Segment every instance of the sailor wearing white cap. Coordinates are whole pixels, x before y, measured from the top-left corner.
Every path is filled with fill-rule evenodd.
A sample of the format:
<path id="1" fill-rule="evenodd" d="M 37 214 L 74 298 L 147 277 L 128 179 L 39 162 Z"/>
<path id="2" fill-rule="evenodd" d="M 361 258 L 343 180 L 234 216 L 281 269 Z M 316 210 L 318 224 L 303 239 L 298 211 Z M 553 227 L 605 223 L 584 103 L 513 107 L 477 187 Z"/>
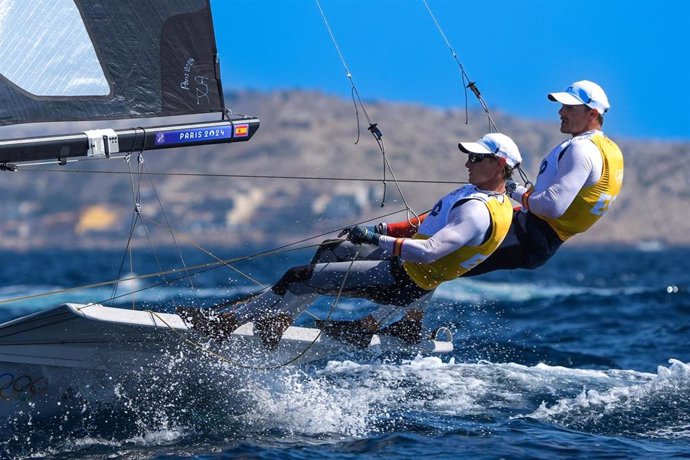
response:
<path id="1" fill-rule="evenodd" d="M 558 92 L 550 93 L 546 96 L 552 101 L 559 102 L 564 105 L 570 106 L 585 105 L 591 109 L 597 110 L 598 114 L 603 115 L 609 110 L 610 106 L 608 99 L 603 89 L 595 83 L 587 80 L 583 80 L 574 83 L 563 92 Z"/>
<path id="2" fill-rule="evenodd" d="M 545 263 L 567 239 L 590 228 L 609 208 L 618 195 L 622 185 L 624 167 L 622 154 L 618 146 L 601 131 L 605 114 L 610 110 L 610 103 L 603 89 L 594 82 L 584 80 L 573 83 L 563 92 L 548 93 L 548 99 L 560 103 L 560 131 L 573 136 L 554 148 L 543 160 L 533 190 L 510 181 L 507 185 L 508 194 L 516 201 L 522 204 L 522 212 L 515 212 L 508 236 L 490 258 L 463 276 L 473 276 L 496 270 L 522 268 L 533 269 Z"/>
<path id="3" fill-rule="evenodd" d="M 511 202 L 505 192 L 505 182 L 522 160 L 517 145 L 507 136 L 493 132 L 474 142 L 460 142 L 459 149 L 468 154 L 464 163 L 469 173 L 469 183 L 449 193 L 436 202 L 431 211 L 420 216 L 396 223 L 348 227 L 338 236 L 347 236 L 347 240 L 328 240 L 322 244 L 310 264 L 291 268 L 270 288 L 228 313 L 210 319 L 186 310 L 181 311 L 197 330 L 222 338 L 247 321 L 254 321 L 254 330 L 268 348 L 276 348 L 284 331 L 298 315 L 320 295 L 332 295 L 364 298 L 381 304 L 381 308 L 359 320 L 318 322 L 317 326 L 327 335 L 364 347 L 368 346 L 374 333 L 398 337 L 409 344 L 419 342 L 422 337 L 423 306 L 440 284 L 458 277 L 487 258 L 500 245 L 511 225 L 513 210 Z M 386 326 L 397 317 L 402 319 Z"/>

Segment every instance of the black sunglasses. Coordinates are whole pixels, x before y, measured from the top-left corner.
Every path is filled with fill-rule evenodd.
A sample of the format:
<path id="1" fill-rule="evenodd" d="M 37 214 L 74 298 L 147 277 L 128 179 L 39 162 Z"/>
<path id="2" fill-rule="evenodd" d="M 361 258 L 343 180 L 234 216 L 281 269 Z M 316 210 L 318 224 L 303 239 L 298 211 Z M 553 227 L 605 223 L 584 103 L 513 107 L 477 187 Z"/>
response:
<path id="1" fill-rule="evenodd" d="M 468 159 L 470 163 L 477 163 L 481 162 L 484 158 L 491 157 L 495 157 L 495 155 L 489 154 L 468 153 Z"/>

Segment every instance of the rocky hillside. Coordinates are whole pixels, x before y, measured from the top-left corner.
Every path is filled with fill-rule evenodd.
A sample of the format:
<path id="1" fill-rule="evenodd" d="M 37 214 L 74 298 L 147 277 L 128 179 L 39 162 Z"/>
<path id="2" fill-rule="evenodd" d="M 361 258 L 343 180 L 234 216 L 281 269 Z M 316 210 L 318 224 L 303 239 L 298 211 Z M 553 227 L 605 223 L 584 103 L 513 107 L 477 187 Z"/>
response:
<path id="1" fill-rule="evenodd" d="M 127 240 L 132 220 L 133 196 L 138 196 L 149 237 L 169 244 L 169 232 L 161 230 L 167 219 L 180 238 L 207 245 L 278 244 L 331 231 L 349 223 L 373 219 L 404 208 L 390 172 L 387 176 L 386 206 L 381 208 L 383 167 L 380 151 L 367 129 L 368 123 L 361 112 L 359 142 L 353 102 L 315 92 L 298 91 L 265 93 L 246 91 L 226 95 L 226 104 L 237 112 L 259 116 L 262 127 L 249 143 L 145 153 L 145 171 L 154 174 L 131 180 L 126 170 L 137 170 L 137 162 L 126 163 L 120 160 L 75 163 L 64 167 L 51 166 L 24 168 L 17 173 L 4 173 L 1 184 L 3 247 L 38 248 L 45 246 L 123 246 Z M 690 144 L 648 140 L 615 138 L 625 154 L 626 170 L 623 191 L 610 212 L 592 230 L 573 239 L 571 244 L 613 243 L 637 244 L 641 241 L 658 241 L 671 245 L 690 245 L 690 188 L 686 171 L 690 161 Z M 482 113 L 469 113 L 470 124 L 465 124 L 465 111 L 374 101 L 365 103 L 369 117 L 382 129 L 386 154 L 409 206 L 420 212 L 431 206 L 436 198 L 466 180 L 465 159 L 456 148 L 459 139 L 475 140 L 489 128 Z M 534 122 L 495 112 L 493 117 L 502 131 L 517 140 L 525 159 L 523 166 L 533 180 L 541 157 L 564 138 L 555 123 Z M 20 137 L 23 132 L 2 131 L 3 138 Z M 405 217 L 400 213 L 385 219 L 399 220 Z M 136 236 L 143 240 L 146 233 L 142 227 Z"/>

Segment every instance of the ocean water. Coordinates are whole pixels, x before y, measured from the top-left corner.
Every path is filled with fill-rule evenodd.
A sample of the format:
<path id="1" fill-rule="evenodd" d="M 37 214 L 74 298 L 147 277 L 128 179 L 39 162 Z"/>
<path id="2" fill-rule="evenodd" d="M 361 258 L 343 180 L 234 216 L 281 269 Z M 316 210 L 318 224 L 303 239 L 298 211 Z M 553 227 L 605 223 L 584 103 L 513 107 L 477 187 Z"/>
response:
<path id="1" fill-rule="evenodd" d="M 482 277 L 453 281 L 439 289 L 424 321 L 429 328 L 445 325 L 453 329 L 455 351 L 448 355 L 416 356 L 403 353 L 374 356 L 366 353 L 339 356 L 303 367 L 290 366 L 269 371 L 242 369 L 195 355 L 193 349 L 174 355 L 148 391 L 131 396 L 116 378 L 112 380 L 113 401 L 107 406 L 66 406 L 60 414 L 43 417 L 26 408 L 0 431 L 0 458 L 172 459 L 191 458 L 289 458 L 293 459 L 406 458 L 690 458 L 690 249 L 564 248 L 545 266 L 535 271 L 496 272 Z M 48 251 L 39 253 L 2 253 L 0 301 L 113 279 L 131 270 L 142 275 L 181 265 L 174 252 L 144 253 L 122 263 L 122 253 Z M 169 286 L 156 277 L 122 284 L 115 296 L 137 289 L 137 294 L 117 298 L 120 306 L 171 310 L 176 305 L 208 305 L 252 291 L 256 286 L 225 266 Z M 82 302 L 107 300 L 114 292 L 108 286 L 0 304 L 2 322 L 66 301 Z M 286 267 L 309 260 L 308 251 L 254 259 L 237 265 L 241 271 L 266 284 L 277 279 Z M 365 302 L 345 299 L 338 303 L 335 317 L 352 318 L 372 307 Z M 194 265 L 212 260 L 201 254 L 184 254 L 185 265 Z M 182 357 L 192 364 L 193 379 L 174 364 Z M 217 257 L 230 258 L 240 254 L 216 250 Z M 328 298 L 314 308 L 326 308 Z"/>

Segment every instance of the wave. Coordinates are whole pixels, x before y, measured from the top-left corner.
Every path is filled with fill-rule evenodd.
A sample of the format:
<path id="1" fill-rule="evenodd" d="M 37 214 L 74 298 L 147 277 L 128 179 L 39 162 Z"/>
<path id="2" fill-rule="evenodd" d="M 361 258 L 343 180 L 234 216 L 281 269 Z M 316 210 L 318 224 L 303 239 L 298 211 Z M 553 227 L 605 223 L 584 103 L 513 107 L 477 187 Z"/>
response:
<path id="1" fill-rule="evenodd" d="M 487 362 L 456 364 L 452 359 L 447 362 L 435 357 L 425 357 L 402 363 L 360 363 L 352 361 L 332 361 L 310 377 L 288 373 L 284 379 L 276 379 L 262 389 L 263 393 L 256 405 L 260 410 L 252 415 L 254 423 L 273 429 L 287 429 L 294 433 L 313 435 L 334 434 L 361 436 L 408 429 L 411 424 L 427 424 L 433 419 L 495 421 L 528 419 L 589 433 L 647 438 L 690 438 L 690 365 L 670 359 L 671 367 L 659 367 L 657 374 L 628 370 L 589 370 L 544 365 L 528 366 L 512 363 L 499 364 Z"/>
<path id="2" fill-rule="evenodd" d="M 660 366 L 656 374 L 627 370 L 592 370 L 543 365 L 527 366 L 514 363 L 459 363 L 434 357 L 418 357 L 411 360 L 362 362 L 363 354 L 355 360 L 330 361 L 321 367 L 305 368 L 288 367 L 269 372 L 236 369 L 217 362 L 199 361 L 198 353 L 181 352 L 159 367 L 152 382 L 129 389 L 117 382 L 111 392 L 117 397 L 108 409 L 81 401 L 78 406 L 43 422 L 35 418 L 18 417 L 13 426 L 16 436 L 5 444 L 5 452 L 48 453 L 93 451 L 103 447 L 138 451 L 177 444 L 227 444 L 229 439 L 291 438 L 323 443 L 408 431 L 486 430 L 487 426 L 499 426 L 533 422 L 596 434 L 619 434 L 643 438 L 690 439 L 690 407 L 687 396 L 690 389 L 690 365 L 674 360 L 669 368 Z"/>
<path id="3" fill-rule="evenodd" d="M 564 398 L 551 405 L 544 403 L 529 416 L 540 421 L 557 424 L 568 428 L 597 433 L 658 438 L 679 438 L 690 439 L 690 402 L 687 398 L 690 394 L 690 365 L 671 358 L 669 367 L 659 366 L 656 376 L 644 382 L 633 385 L 617 385 L 602 391 L 593 389 L 584 390 L 574 398 Z"/>

